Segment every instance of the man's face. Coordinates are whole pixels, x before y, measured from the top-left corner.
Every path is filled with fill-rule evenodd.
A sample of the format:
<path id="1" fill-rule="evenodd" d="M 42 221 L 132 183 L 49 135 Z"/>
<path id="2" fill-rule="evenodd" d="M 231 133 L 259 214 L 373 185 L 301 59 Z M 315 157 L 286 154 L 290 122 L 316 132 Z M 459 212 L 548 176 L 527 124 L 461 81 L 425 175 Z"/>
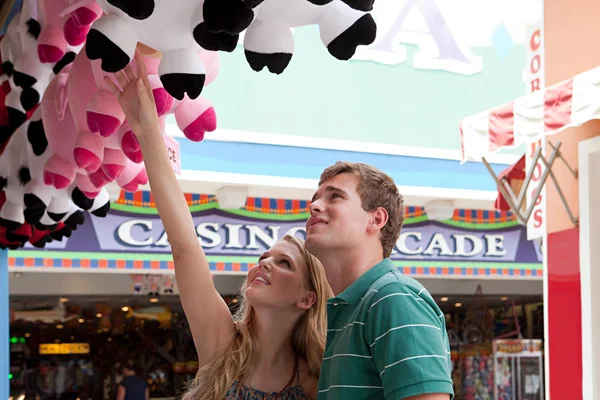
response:
<path id="1" fill-rule="evenodd" d="M 349 173 L 342 173 L 322 183 L 313 197 L 310 207 L 311 216 L 308 220 L 306 226 L 307 233 L 306 246 L 308 250 L 318 258 L 328 256 L 326 252 L 337 251 L 344 251 L 344 249 L 354 248 L 362 243 L 367 235 L 367 228 L 370 214 L 363 210 L 362 203 L 357 191 L 359 179 L 356 175 Z"/>

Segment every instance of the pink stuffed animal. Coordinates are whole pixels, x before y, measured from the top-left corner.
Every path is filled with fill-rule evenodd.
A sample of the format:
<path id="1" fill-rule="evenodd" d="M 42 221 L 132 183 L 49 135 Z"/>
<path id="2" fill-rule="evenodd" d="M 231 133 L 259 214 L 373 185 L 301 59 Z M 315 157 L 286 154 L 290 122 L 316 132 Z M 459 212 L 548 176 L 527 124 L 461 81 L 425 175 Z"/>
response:
<path id="1" fill-rule="evenodd" d="M 42 115 L 45 134 L 45 138 L 39 137 L 38 140 L 47 140 L 51 154 L 44 166 L 43 180 L 45 184 L 52 185 L 58 189 L 66 188 L 74 182 L 83 194 L 89 198 L 95 197 L 100 191 L 100 187 L 94 182 L 93 175 L 89 174 L 85 169 L 78 167 L 74 154 L 74 151 L 78 137 L 78 133 L 69 107 L 67 87 L 67 74 L 61 73 L 52 81 L 47 90 L 41 105 Z M 136 188 L 140 184 L 148 183 L 143 165 L 127 163 L 128 159 L 124 168 L 116 180 L 121 187 L 129 189 Z M 102 170 L 99 166 L 97 172 Z M 108 181 L 113 181 L 109 177 Z"/>
<path id="2" fill-rule="evenodd" d="M 98 216 L 102 217 L 106 215 L 110 206 L 108 192 L 94 188 L 94 198 L 81 190 L 86 190 L 85 183 L 79 175 L 68 190 L 59 190 L 54 187 L 43 185 L 43 164 L 48 158 L 47 146 L 41 145 L 33 145 L 31 141 L 37 136 L 44 134 L 41 118 L 41 113 L 39 108 L 31 119 L 22 125 L 11 138 L 5 150 L 0 157 L 0 169 L 2 173 L 0 189 L 4 190 L 5 200 L 0 210 L 0 225 L 9 230 L 16 230 L 25 223 L 34 225 L 38 229 L 50 230 L 59 222 L 65 222 L 72 213 L 72 209 L 76 205 L 78 209 L 87 210 Z"/>
<path id="3" fill-rule="evenodd" d="M 39 2 L 39 11 L 41 14 L 42 27 L 38 40 L 37 53 L 42 63 L 58 63 L 67 53 L 69 46 L 77 47 L 83 44 L 93 22 L 101 16 L 102 12 L 99 6 L 95 3 L 86 4 L 80 6 L 75 2 L 75 10 L 70 10 L 73 6 L 71 0 L 44 0 Z"/>
<path id="4" fill-rule="evenodd" d="M 76 3 L 75 8 L 72 12 L 69 8 L 63 10 L 63 15 L 65 15 L 69 18 L 65 21 L 63 31 L 66 42 L 72 46 L 78 46 L 84 44 L 86 38 L 91 26 L 97 19 L 101 17 L 103 13 L 100 7 L 97 3 L 93 2 L 92 3 L 80 5 Z"/>
<path id="5" fill-rule="evenodd" d="M 114 179 L 125 164 L 124 156 L 135 163 L 141 162 L 141 154 L 137 140 L 124 121 L 124 115 L 115 97 L 107 89 L 103 79 L 107 76 L 111 76 L 100 69 L 99 61 L 90 61 L 82 51 L 73 63 L 69 79 L 69 89 L 70 107 L 78 132 L 75 148 L 75 159 L 78 166 L 87 170 L 93 182 L 99 184 L 104 181 Z M 144 59 L 147 67 L 159 116 L 163 117 L 169 113 L 174 113 L 178 126 L 190 140 L 199 141 L 203 139 L 205 132 L 216 130 L 216 115 L 212 104 L 202 97 L 192 100 L 188 98 L 179 101 L 170 96 L 162 85 L 158 76 L 158 65 L 161 60 L 147 55 Z M 204 62 L 207 67 L 207 83 L 212 82 L 216 77 L 219 65 L 219 58 L 217 52 L 200 51 L 198 55 Z M 104 170 L 100 173 L 96 172 L 101 165 Z M 163 125 L 165 118 L 161 118 Z"/>

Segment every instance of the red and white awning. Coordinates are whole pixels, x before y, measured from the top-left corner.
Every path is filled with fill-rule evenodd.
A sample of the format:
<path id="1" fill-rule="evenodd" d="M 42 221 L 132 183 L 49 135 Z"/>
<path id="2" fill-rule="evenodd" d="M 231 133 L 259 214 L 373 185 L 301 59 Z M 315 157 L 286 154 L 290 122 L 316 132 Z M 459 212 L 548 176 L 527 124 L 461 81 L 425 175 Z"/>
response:
<path id="1" fill-rule="evenodd" d="M 464 118 L 460 124 L 462 155 L 462 161 L 477 160 L 504 147 L 510 147 L 533 142 L 545 136 L 554 134 L 564 129 L 581 125 L 593 119 L 600 119 L 600 66 L 565 81 L 525 96 L 505 105 Z"/>

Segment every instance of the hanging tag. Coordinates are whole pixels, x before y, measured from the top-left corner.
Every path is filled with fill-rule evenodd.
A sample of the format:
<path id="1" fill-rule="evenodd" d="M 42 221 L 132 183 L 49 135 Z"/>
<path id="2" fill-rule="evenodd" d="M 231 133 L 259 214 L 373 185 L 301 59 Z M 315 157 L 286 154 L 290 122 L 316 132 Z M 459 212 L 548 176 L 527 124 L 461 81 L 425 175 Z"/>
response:
<path id="1" fill-rule="evenodd" d="M 175 173 L 179 175 L 181 171 L 180 147 L 179 142 L 170 136 L 165 134 L 163 137 L 166 145 L 170 162 L 173 169 Z"/>

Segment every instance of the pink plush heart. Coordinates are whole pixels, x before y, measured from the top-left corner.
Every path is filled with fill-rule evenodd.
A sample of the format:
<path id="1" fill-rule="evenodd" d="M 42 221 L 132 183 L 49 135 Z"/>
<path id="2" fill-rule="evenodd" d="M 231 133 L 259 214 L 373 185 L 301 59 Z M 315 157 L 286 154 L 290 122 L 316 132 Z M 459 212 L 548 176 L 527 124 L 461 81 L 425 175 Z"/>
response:
<path id="1" fill-rule="evenodd" d="M 143 161 L 143 159 L 138 139 L 133 132 L 130 130 L 123 135 L 121 142 L 121 147 L 123 152 L 131 161 L 135 163 L 139 163 Z"/>
<path id="2" fill-rule="evenodd" d="M 105 173 L 102 168 L 99 168 L 98 170 L 92 173 L 88 174 L 89 179 L 93 186 L 100 188 L 104 187 L 107 184 L 111 182 L 111 181 Z"/>
<path id="3" fill-rule="evenodd" d="M 45 44 L 38 44 L 38 57 L 42 63 L 55 63 L 61 60 L 64 55 L 64 51 L 56 46 Z"/>
<path id="4" fill-rule="evenodd" d="M 140 185 L 144 185 L 148 183 L 148 179 L 147 174 L 145 168 L 143 168 L 131 181 L 121 186 L 123 190 L 130 192 L 135 192 L 138 190 L 138 186 Z"/>
<path id="5" fill-rule="evenodd" d="M 95 132 L 99 133 L 102 137 L 107 137 L 114 133 L 120 127 L 122 122 L 119 119 L 109 115 L 98 113 L 92 111 L 88 111 L 86 117 L 88 126 L 91 132 Z"/>
<path id="6" fill-rule="evenodd" d="M 213 107 L 210 107 L 203 113 L 191 123 L 186 127 L 182 130 L 187 138 L 195 142 L 202 141 L 206 132 L 211 132 L 215 130 L 217 126 L 217 122 L 216 113 Z"/>
<path id="7" fill-rule="evenodd" d="M 78 167 L 86 169 L 86 171 L 90 172 L 94 172 L 98 170 L 102 163 L 102 159 L 95 154 L 91 151 L 85 148 L 80 147 L 73 149 L 73 154 L 75 162 Z"/>
<path id="8" fill-rule="evenodd" d="M 53 186 L 58 189 L 65 189 L 71 184 L 71 180 L 68 178 L 63 176 L 46 170 L 43 175 L 44 183 L 49 186 Z"/>

